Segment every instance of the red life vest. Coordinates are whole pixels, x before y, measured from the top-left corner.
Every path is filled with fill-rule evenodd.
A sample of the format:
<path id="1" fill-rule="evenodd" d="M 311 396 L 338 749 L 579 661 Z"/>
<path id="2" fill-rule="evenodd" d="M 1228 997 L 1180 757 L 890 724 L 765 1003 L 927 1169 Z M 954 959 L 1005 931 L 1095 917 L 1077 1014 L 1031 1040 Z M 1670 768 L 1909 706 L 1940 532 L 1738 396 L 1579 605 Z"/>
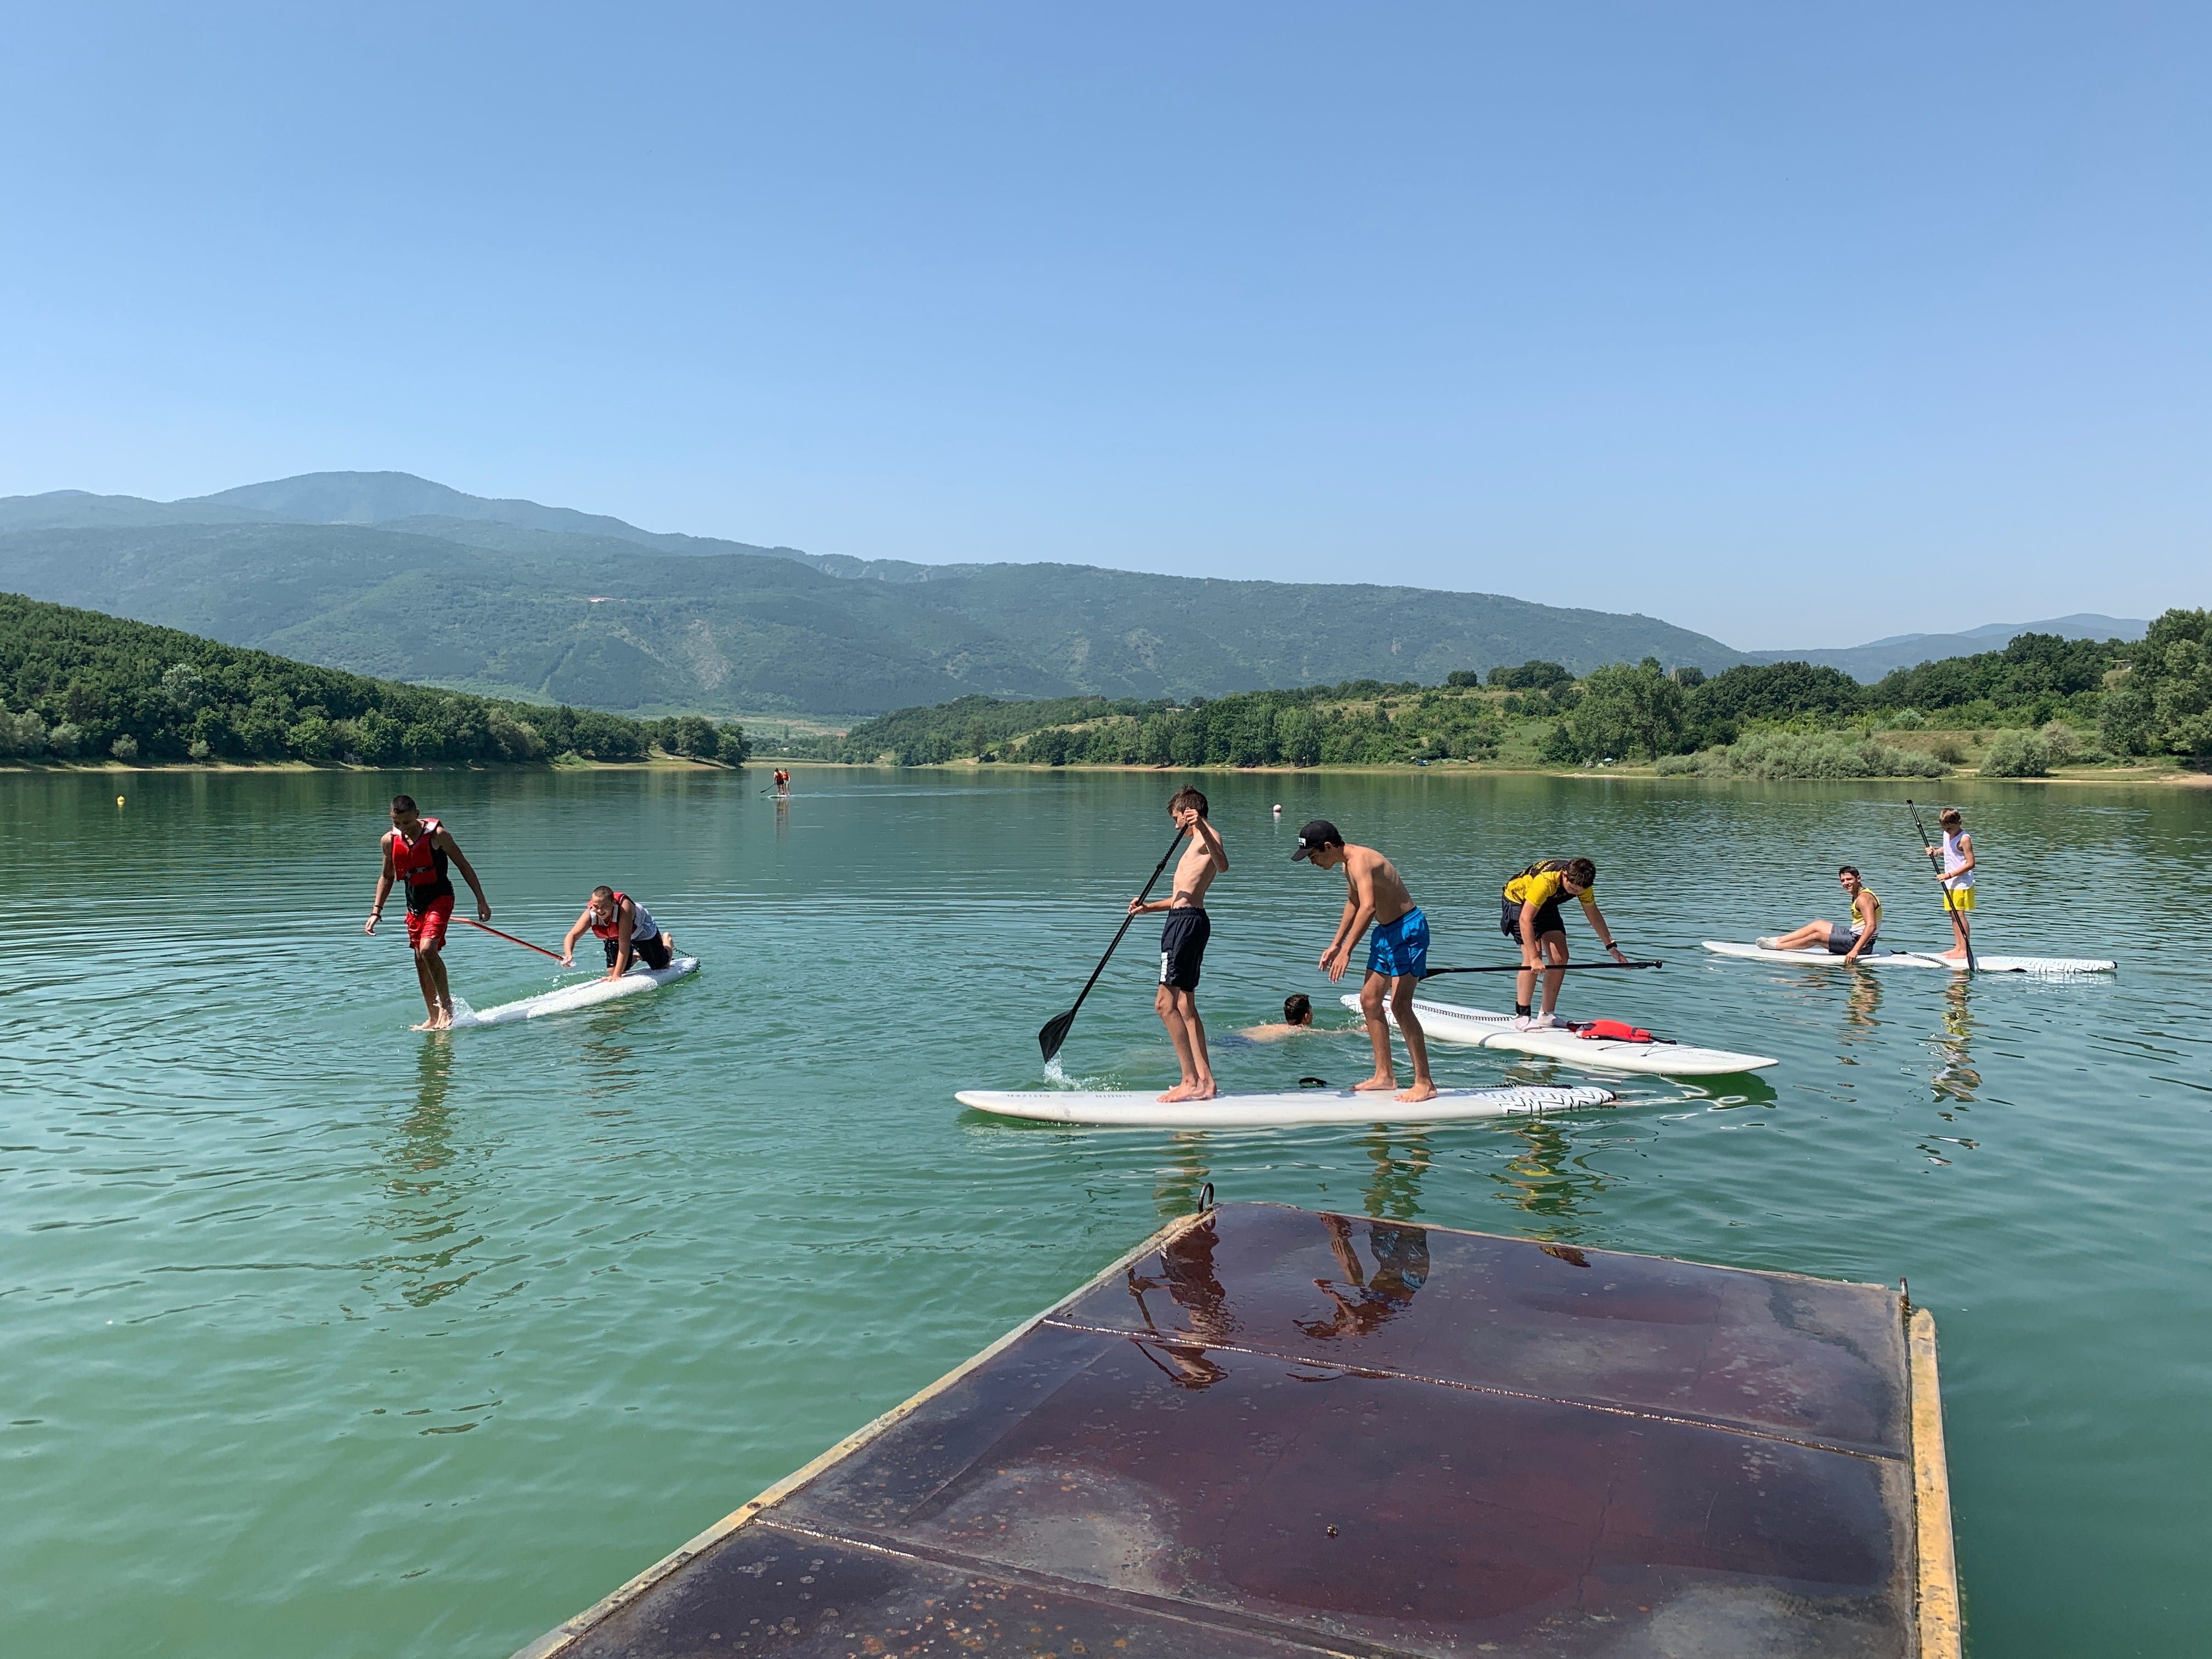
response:
<path id="1" fill-rule="evenodd" d="M 432 886 L 447 883 L 447 855 L 434 846 L 435 836 L 441 827 L 440 820 L 427 817 L 421 819 L 422 830 L 419 837 L 411 842 L 394 828 L 387 836 L 395 878 L 412 890 L 419 886 Z"/>
<path id="2" fill-rule="evenodd" d="M 614 914 L 606 923 L 601 924 L 595 920 L 590 926 L 590 931 L 594 936 L 602 939 L 613 939 L 616 936 L 616 927 L 619 921 L 622 905 L 632 902 L 626 895 L 618 891 L 613 895 Z"/>
<path id="3" fill-rule="evenodd" d="M 1612 1019 L 1597 1019 L 1578 1028 L 1577 1034 L 1582 1038 L 1594 1040 L 1613 1040 L 1646 1043 L 1657 1041 L 1650 1031 Z"/>

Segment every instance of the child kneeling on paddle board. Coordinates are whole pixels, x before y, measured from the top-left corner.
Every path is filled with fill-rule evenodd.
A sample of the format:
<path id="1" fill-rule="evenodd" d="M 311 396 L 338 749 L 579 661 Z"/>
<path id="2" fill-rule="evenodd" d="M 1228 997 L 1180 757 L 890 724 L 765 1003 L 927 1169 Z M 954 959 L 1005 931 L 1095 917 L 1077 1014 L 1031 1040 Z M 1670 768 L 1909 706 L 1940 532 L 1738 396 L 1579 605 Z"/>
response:
<path id="1" fill-rule="evenodd" d="M 641 961 L 651 969 L 669 968 L 672 959 L 672 937 L 659 928 L 647 909 L 628 896 L 603 884 L 594 889 L 583 911 L 563 939 L 562 964 L 572 965 L 575 945 L 586 930 L 603 941 L 609 979 L 626 974 L 633 960 Z"/>
<path id="2" fill-rule="evenodd" d="M 1194 1000 L 1211 931 L 1204 899 L 1213 878 L 1229 868 L 1224 843 L 1208 820 L 1208 803 L 1203 793 L 1188 787 L 1177 791 L 1167 805 L 1173 821 L 1190 840 L 1176 869 L 1171 897 L 1162 901 L 1130 900 L 1127 915 L 1166 910 L 1167 917 L 1161 940 L 1161 968 L 1154 1006 L 1174 1045 L 1181 1072 L 1179 1085 L 1158 1097 L 1161 1103 L 1208 1100 L 1218 1093 L 1207 1054 L 1206 1034 Z"/>
<path id="3" fill-rule="evenodd" d="M 1569 860 L 1549 860 L 1533 864 L 1504 884 L 1502 898 L 1500 932 L 1522 947 L 1522 970 L 1516 976 L 1515 1028 L 1524 1030 L 1548 1029 L 1555 1024 L 1555 1011 L 1570 954 L 1559 906 L 1562 896 L 1577 898 L 1604 946 L 1620 963 L 1626 960 L 1594 898 L 1596 866 L 1585 856 Z M 1536 971 L 1545 969 L 1541 1013 L 1532 1012 Z"/>
<path id="4" fill-rule="evenodd" d="M 1333 981 L 1341 981 L 1355 944 L 1371 922 L 1375 925 L 1359 1000 L 1376 1062 L 1373 1077 L 1353 1086 L 1358 1091 L 1397 1089 L 1389 1043 L 1389 1027 L 1382 1011 L 1387 997 L 1415 1071 L 1413 1085 L 1395 1097 L 1401 1102 L 1421 1102 L 1435 1097 L 1423 1031 L 1413 1006 L 1416 988 L 1425 974 L 1430 939 L 1427 921 L 1391 861 L 1373 848 L 1347 844 L 1332 822 L 1315 819 L 1303 827 L 1292 859 L 1324 869 L 1344 869 L 1348 893 L 1335 936 L 1318 963 Z"/>

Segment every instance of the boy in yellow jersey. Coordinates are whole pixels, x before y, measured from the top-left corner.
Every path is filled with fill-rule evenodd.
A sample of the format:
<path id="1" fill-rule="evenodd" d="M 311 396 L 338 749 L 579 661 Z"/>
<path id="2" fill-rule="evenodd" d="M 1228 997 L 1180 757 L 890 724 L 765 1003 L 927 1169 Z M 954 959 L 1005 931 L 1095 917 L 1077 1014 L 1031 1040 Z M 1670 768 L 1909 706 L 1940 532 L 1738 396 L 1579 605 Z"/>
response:
<path id="1" fill-rule="evenodd" d="M 1591 926 L 1616 961 L 1626 962 L 1594 898 L 1595 865 L 1585 856 L 1569 860 L 1547 860 L 1532 865 L 1504 884 L 1501 910 L 1501 933 L 1521 945 L 1522 970 L 1516 977 L 1516 1029 L 1526 1030 L 1553 1027 L 1569 951 L 1559 907 L 1561 897 L 1578 899 Z M 1532 1013 L 1535 975 L 1540 967 L 1546 969 L 1541 1013 Z"/>
<path id="2" fill-rule="evenodd" d="M 1881 918 L 1881 902 L 1863 882 L 1856 866 L 1842 866 L 1838 875 L 1849 904 L 1848 921 L 1840 926 L 1821 918 L 1784 935 L 1757 939 L 1759 948 L 1786 951 L 1820 948 L 1842 957 L 1846 965 L 1853 964 L 1875 940 Z"/>

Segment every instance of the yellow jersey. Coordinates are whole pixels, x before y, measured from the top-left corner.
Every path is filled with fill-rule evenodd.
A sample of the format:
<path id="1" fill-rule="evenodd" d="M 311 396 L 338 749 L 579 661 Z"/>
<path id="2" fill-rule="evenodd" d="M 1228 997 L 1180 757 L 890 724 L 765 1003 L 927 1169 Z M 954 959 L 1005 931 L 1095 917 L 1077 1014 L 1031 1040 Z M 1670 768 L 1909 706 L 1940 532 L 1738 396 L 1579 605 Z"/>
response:
<path id="1" fill-rule="evenodd" d="M 1540 908 L 1556 902 L 1566 893 L 1565 860 L 1548 860 L 1528 867 L 1507 883 L 1503 890 L 1505 901 L 1525 905 L 1533 903 Z M 1586 909 L 1595 908 L 1594 881 L 1577 896 Z"/>

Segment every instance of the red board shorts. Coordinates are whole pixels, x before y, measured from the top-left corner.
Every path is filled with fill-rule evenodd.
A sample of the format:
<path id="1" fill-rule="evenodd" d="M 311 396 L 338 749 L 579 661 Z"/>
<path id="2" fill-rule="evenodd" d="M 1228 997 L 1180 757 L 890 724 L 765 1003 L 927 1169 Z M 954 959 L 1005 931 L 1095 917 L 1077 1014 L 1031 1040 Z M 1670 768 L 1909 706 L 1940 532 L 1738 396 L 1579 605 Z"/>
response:
<path id="1" fill-rule="evenodd" d="M 422 911 L 409 910 L 406 916 L 406 926 L 410 948 L 419 951 L 424 948 L 441 948 L 445 941 L 455 901 L 454 896 L 449 893 L 431 899 Z"/>

